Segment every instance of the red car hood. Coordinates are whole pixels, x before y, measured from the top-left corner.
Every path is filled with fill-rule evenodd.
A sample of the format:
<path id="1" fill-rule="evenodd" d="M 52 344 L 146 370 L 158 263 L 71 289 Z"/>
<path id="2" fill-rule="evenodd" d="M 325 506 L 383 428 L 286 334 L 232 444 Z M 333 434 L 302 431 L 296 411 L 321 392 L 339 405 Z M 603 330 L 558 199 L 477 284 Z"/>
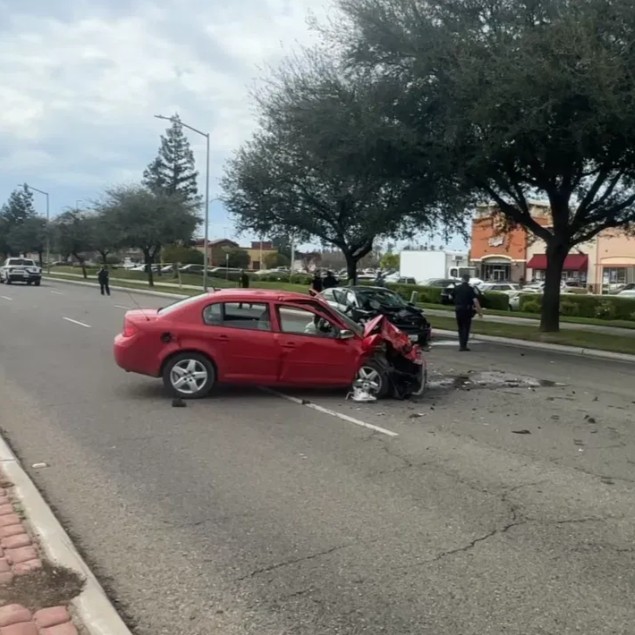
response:
<path id="1" fill-rule="evenodd" d="M 378 341 L 386 341 L 399 353 L 406 358 L 413 362 L 420 363 L 421 359 L 421 350 L 419 346 L 412 343 L 407 335 L 401 331 L 382 315 L 379 315 L 366 323 L 364 330 L 364 341 L 369 347 L 373 347 L 377 345 Z M 379 329 L 377 333 L 373 332 Z"/>

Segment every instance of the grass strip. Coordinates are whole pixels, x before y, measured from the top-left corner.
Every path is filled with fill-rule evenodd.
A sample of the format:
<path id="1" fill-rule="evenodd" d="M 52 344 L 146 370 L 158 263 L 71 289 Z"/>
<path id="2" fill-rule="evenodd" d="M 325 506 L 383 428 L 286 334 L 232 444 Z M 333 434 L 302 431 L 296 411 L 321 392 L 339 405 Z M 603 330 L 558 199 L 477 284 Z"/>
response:
<path id="1" fill-rule="evenodd" d="M 635 339 L 631 336 L 624 336 L 580 330 L 564 330 L 557 333 L 543 333 L 532 325 L 525 325 L 509 324 L 498 322 L 487 322 L 487 316 L 483 319 L 476 318 L 472 324 L 472 333 L 512 339 L 570 346 L 581 348 L 601 350 L 635 355 Z M 434 316 L 428 316 L 433 329 L 456 331 L 457 325 L 454 317 Z"/>

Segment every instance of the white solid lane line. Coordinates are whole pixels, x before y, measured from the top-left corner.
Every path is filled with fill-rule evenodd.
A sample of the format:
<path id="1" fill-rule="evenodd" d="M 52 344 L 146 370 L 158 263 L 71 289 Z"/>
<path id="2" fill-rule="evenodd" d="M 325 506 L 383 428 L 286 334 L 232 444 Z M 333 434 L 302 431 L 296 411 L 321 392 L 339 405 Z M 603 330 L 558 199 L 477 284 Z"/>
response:
<path id="1" fill-rule="evenodd" d="M 121 305 L 114 305 L 116 309 L 117 308 L 125 310 L 131 310 L 130 307 L 125 306 Z"/>
<path id="2" fill-rule="evenodd" d="M 63 317 L 63 319 L 67 321 L 76 325 L 81 326 L 85 328 L 91 328 L 91 326 L 82 322 L 66 317 Z"/>
<path id="3" fill-rule="evenodd" d="M 2 295 L 4 296 L 0 296 L 0 298 L 1 298 L 7 301 L 12 301 L 14 300 L 10 297 L 6 296 Z"/>
<path id="4" fill-rule="evenodd" d="M 61 295 L 59 296 L 64 295 L 63 293 L 58 291 L 52 290 L 51 289 L 51 294 L 59 295 Z"/>
<path id="5" fill-rule="evenodd" d="M 264 391 L 293 403 L 307 407 L 322 413 L 342 420 L 374 431 L 392 437 L 398 437 L 398 433 L 389 430 L 372 424 L 367 423 L 344 414 L 318 405 L 311 402 L 290 396 L 271 389 L 265 388 Z"/>

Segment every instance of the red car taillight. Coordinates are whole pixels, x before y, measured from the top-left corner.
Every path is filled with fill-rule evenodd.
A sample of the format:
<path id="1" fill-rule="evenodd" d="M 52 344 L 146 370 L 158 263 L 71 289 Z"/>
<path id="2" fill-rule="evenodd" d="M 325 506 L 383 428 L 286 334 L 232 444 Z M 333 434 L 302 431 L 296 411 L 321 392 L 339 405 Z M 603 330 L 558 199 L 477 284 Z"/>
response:
<path id="1" fill-rule="evenodd" d="M 131 337 L 138 332 L 138 330 L 136 326 L 130 321 L 126 319 L 124 321 L 123 336 L 126 337 Z"/>

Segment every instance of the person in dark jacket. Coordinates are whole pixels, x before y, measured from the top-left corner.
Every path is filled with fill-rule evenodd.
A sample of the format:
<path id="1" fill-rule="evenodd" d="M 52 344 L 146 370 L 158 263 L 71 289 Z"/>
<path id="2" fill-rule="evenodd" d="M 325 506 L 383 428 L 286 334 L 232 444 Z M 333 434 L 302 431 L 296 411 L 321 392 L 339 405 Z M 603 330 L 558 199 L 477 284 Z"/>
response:
<path id="1" fill-rule="evenodd" d="M 323 281 L 323 285 L 324 289 L 334 288 L 338 286 L 338 280 L 334 275 L 332 271 L 328 271 Z"/>
<path id="2" fill-rule="evenodd" d="M 240 279 L 240 281 L 241 287 L 246 289 L 249 288 L 250 282 L 250 280 L 248 274 L 243 270 L 241 270 Z"/>
<path id="3" fill-rule="evenodd" d="M 324 287 L 322 277 L 319 270 L 314 273 L 313 278 L 311 282 L 311 290 L 317 294 L 321 293 Z"/>
<path id="4" fill-rule="evenodd" d="M 483 314 L 476 290 L 469 284 L 470 276 L 467 274 L 462 277 L 462 283 L 456 286 L 453 292 L 453 296 L 459 337 L 460 351 L 465 352 L 469 351 L 468 344 L 473 316 L 477 313 L 482 317 Z"/>
<path id="5" fill-rule="evenodd" d="M 101 267 L 98 273 L 98 281 L 100 286 L 101 296 L 106 294 L 110 297 L 109 280 L 109 272 L 105 265 Z"/>

